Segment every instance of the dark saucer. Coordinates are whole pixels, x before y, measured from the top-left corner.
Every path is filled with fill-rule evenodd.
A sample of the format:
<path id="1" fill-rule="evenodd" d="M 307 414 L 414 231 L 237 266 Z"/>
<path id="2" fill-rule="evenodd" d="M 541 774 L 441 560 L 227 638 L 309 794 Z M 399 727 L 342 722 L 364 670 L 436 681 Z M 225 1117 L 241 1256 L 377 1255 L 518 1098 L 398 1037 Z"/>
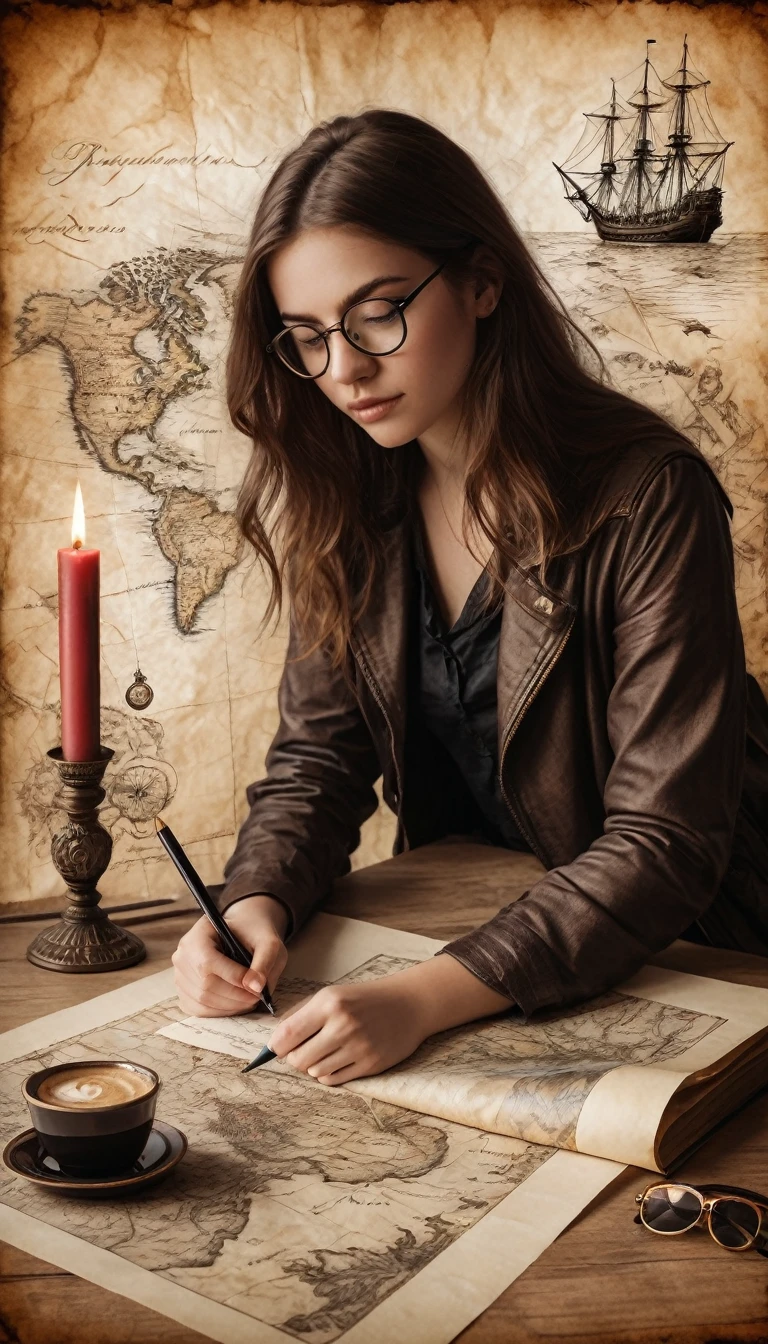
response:
<path id="1" fill-rule="evenodd" d="M 3 1152 L 3 1163 L 14 1173 L 50 1190 L 70 1196 L 91 1198 L 111 1197 L 124 1193 L 132 1194 L 163 1179 L 182 1158 L 187 1149 L 187 1137 L 178 1129 L 161 1121 L 155 1121 L 146 1145 L 138 1159 L 124 1171 L 105 1177 L 81 1177 L 64 1174 L 55 1159 L 46 1154 L 34 1129 L 29 1129 L 18 1135 L 8 1143 Z"/>

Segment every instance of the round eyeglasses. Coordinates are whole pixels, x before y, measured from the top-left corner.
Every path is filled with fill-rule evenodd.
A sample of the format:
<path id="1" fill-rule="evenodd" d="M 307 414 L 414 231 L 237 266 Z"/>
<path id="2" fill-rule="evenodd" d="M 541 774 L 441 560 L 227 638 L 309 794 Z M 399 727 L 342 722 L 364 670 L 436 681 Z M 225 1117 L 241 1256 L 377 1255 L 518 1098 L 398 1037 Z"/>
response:
<path id="1" fill-rule="evenodd" d="M 727 1185 L 703 1185 L 697 1188 L 682 1183 L 656 1182 L 634 1198 L 640 1209 L 635 1219 L 651 1231 L 663 1235 L 678 1235 L 698 1226 L 706 1226 L 714 1240 L 724 1249 L 734 1251 L 757 1250 L 760 1255 L 767 1256 L 766 1235 L 768 1228 L 768 1200 L 754 1191 Z"/>
<path id="2" fill-rule="evenodd" d="M 265 347 L 267 353 L 276 353 L 284 364 L 297 376 L 313 379 L 319 378 L 326 372 L 330 362 L 329 335 L 338 329 L 353 348 L 370 355 L 381 356 L 391 354 L 401 347 L 408 335 L 404 311 L 430 282 L 439 274 L 447 263 L 447 259 L 403 299 L 374 298 L 358 301 L 346 309 L 339 323 L 322 331 L 308 324 L 291 325 L 280 331 Z"/>

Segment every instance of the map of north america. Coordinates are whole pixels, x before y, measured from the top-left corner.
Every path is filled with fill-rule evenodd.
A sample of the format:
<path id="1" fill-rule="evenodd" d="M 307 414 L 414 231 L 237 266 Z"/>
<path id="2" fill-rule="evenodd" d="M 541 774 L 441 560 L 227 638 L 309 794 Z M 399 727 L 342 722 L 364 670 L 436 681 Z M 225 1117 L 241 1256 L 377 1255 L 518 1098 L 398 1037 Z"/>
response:
<path id="1" fill-rule="evenodd" d="M 18 354 L 28 353 L 44 342 L 61 351 L 71 385 L 71 413 L 81 445 L 107 472 L 131 478 L 142 486 L 159 506 L 152 520 L 152 534 L 161 551 L 174 567 L 175 619 L 182 633 L 191 631 L 201 604 L 220 589 L 244 551 L 234 514 L 222 510 L 211 493 L 166 481 L 168 467 L 179 479 L 189 467 L 182 454 L 166 450 L 156 442 L 156 426 L 170 403 L 200 387 L 209 371 L 194 340 L 205 328 L 206 312 L 189 283 L 222 266 L 222 256 L 192 248 L 160 249 L 156 253 L 119 263 L 107 272 L 93 297 L 38 292 L 26 299 L 18 323 Z"/>

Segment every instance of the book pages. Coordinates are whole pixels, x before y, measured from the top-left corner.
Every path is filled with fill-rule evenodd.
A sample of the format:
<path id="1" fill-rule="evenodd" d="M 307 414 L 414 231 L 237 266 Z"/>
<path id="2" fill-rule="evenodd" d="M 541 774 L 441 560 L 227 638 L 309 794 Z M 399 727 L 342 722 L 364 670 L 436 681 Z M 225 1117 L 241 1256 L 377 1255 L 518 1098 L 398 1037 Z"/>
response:
<path id="1" fill-rule="evenodd" d="M 359 1095 L 496 1133 L 658 1170 L 657 1138 L 665 1112 L 674 1095 L 768 1029 L 768 991 L 648 966 L 612 991 L 572 1008 L 544 1013 L 525 1023 L 513 1013 L 450 1030 L 428 1039 L 409 1059 L 381 1074 L 343 1085 Z M 282 1015 L 323 983 L 375 978 L 435 953 L 442 943 L 321 913 L 298 937 L 277 997 Z M 274 1031 L 274 1021 L 249 1016 L 221 1019 L 188 1019 L 164 1029 L 174 1037 L 251 1060 Z M 269 1069 L 288 1068 L 275 1061 Z"/>

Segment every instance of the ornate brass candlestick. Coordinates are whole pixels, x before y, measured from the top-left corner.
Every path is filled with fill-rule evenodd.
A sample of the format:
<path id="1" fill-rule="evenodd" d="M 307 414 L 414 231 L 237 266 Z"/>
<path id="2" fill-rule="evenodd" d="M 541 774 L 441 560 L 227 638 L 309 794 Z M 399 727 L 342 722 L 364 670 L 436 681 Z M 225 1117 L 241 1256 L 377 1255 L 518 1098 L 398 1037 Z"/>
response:
<path id="1" fill-rule="evenodd" d="M 56 765 L 62 780 L 61 801 L 69 819 L 66 826 L 53 837 L 51 848 L 53 863 L 69 889 L 71 901 L 56 925 L 40 933 L 27 948 L 27 958 L 36 965 L 55 971 L 75 973 L 101 972 L 123 968 L 141 961 L 147 953 L 143 942 L 133 933 L 114 924 L 99 906 L 101 895 L 96 885 L 110 862 L 112 838 L 99 821 L 97 810 L 106 795 L 100 781 L 113 754 L 111 749 L 101 746 L 99 761 L 71 762 L 63 759 L 60 747 L 46 753 Z"/>

